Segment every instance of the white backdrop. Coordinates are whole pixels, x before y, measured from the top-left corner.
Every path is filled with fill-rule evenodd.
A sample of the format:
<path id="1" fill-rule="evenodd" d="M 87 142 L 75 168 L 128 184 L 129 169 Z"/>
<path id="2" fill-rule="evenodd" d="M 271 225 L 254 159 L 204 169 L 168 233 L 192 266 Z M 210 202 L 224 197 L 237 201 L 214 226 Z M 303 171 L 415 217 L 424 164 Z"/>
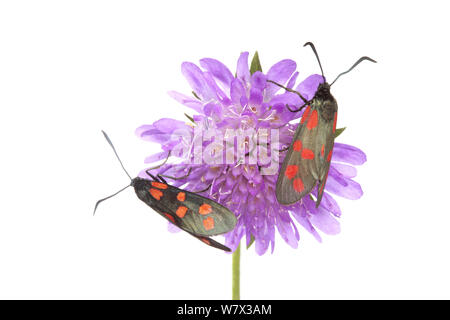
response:
<path id="1" fill-rule="evenodd" d="M 263 69 L 285 58 L 296 59 L 301 78 L 320 71 L 311 50 L 301 46 L 305 41 L 314 41 L 329 79 L 345 70 L 360 56 L 367 55 L 378 60 L 378 64 L 363 63 L 332 87 L 340 108 L 339 125 L 349 127 L 339 140 L 359 147 L 367 153 L 368 162 L 358 169 L 358 178 L 366 194 L 358 201 L 338 199 L 343 212 L 341 235 L 325 237 L 321 245 L 302 228 L 299 249 L 293 250 L 277 235 L 275 253 L 260 257 L 252 250 L 243 250 L 241 295 L 243 299 L 382 298 L 450 298 L 449 213 L 447 189 L 448 132 L 449 110 L 448 96 L 449 56 L 447 5 L 444 1 L 230 1 L 5 1 L 0 3 L 0 137 L 1 141 L 0 262 L 0 298 L 45 298 L 226 299 L 231 298 L 231 256 L 203 245 L 187 234 L 169 234 L 164 220 L 138 200 L 131 189 L 104 203 L 94 218 L 91 213 L 95 202 L 129 183 L 100 132 L 101 128 L 108 132 L 129 171 L 134 174 L 144 167 L 143 159 L 158 150 L 158 146 L 138 139 L 134 134 L 135 128 L 163 117 L 183 118 L 184 108 L 166 94 L 169 89 L 187 93 L 191 91 L 180 71 L 180 63 L 210 57 L 222 60 L 233 72 L 240 52 L 259 50 Z"/>

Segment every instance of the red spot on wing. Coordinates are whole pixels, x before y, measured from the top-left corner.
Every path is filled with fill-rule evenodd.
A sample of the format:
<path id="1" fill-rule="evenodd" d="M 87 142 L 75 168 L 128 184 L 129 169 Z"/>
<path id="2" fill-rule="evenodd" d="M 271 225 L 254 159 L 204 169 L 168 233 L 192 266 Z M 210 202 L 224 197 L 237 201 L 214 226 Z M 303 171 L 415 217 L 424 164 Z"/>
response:
<path id="1" fill-rule="evenodd" d="M 177 199 L 182 202 L 186 200 L 185 199 L 186 196 L 184 192 L 179 192 L 177 195 Z"/>
<path id="2" fill-rule="evenodd" d="M 334 117 L 333 132 L 334 134 L 336 130 L 337 118 L 337 112 L 335 112 Z"/>
<path id="3" fill-rule="evenodd" d="M 188 208 L 184 206 L 180 206 L 176 211 L 176 215 L 181 218 L 183 218 L 185 215 L 188 209 Z"/>
<path id="4" fill-rule="evenodd" d="M 199 212 L 200 214 L 204 215 L 208 214 L 212 212 L 212 207 L 208 204 L 205 203 L 203 204 L 199 207 Z"/>
<path id="5" fill-rule="evenodd" d="M 157 199 L 155 200 L 160 200 L 160 199 L 163 195 L 163 194 L 160 190 L 152 188 L 149 191 L 153 198 Z"/>
<path id="6" fill-rule="evenodd" d="M 208 245 L 211 245 L 211 243 L 208 238 L 200 238 L 200 240 Z"/>
<path id="7" fill-rule="evenodd" d="M 297 140 L 293 143 L 293 147 L 294 151 L 300 151 L 302 148 L 302 144 L 301 140 Z"/>
<path id="8" fill-rule="evenodd" d="M 304 185 L 302 180 L 300 179 L 302 178 L 298 178 L 293 181 L 293 187 L 296 191 L 300 193 L 300 192 L 304 191 Z"/>
<path id="9" fill-rule="evenodd" d="M 307 123 L 307 127 L 310 131 L 311 130 L 317 126 L 318 122 L 318 115 L 317 110 L 313 110 L 310 117 L 309 118 Z"/>
<path id="10" fill-rule="evenodd" d="M 151 184 L 153 185 L 151 186 L 161 189 L 167 189 L 168 186 L 166 184 L 158 182 L 153 181 Z"/>
<path id="11" fill-rule="evenodd" d="M 296 165 L 288 165 L 286 168 L 285 175 L 288 179 L 292 179 L 296 174 L 298 170 L 298 166 Z"/>
<path id="12" fill-rule="evenodd" d="M 210 230 L 214 228 L 214 220 L 211 216 L 206 218 L 203 221 L 203 223 L 205 230 Z"/>
<path id="13" fill-rule="evenodd" d="M 327 161 L 330 162 L 332 157 L 332 153 L 333 149 L 331 149 L 328 154 L 327 157 Z"/>
<path id="14" fill-rule="evenodd" d="M 308 106 L 304 112 L 301 119 L 300 124 L 303 124 L 308 118 L 310 110 L 310 106 Z"/>
<path id="15" fill-rule="evenodd" d="M 164 214 L 171 222 L 175 223 L 175 220 L 173 216 L 167 213 L 164 213 Z"/>
<path id="16" fill-rule="evenodd" d="M 321 157 L 324 157 L 325 145 L 323 144 L 321 148 Z"/>
<path id="17" fill-rule="evenodd" d="M 308 149 L 303 149 L 301 155 L 303 159 L 314 159 L 314 152 L 312 150 Z"/>
<path id="18" fill-rule="evenodd" d="M 319 194 L 322 194 L 324 189 L 325 183 L 322 183 L 321 187 L 320 188 Z"/>

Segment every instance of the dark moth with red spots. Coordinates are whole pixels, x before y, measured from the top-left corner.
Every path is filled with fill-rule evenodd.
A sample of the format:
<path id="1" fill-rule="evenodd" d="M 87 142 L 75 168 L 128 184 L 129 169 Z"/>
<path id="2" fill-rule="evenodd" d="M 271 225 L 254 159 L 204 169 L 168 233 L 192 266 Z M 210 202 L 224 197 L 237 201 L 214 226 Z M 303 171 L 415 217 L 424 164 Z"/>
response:
<path id="1" fill-rule="evenodd" d="M 318 207 L 322 198 L 330 166 L 336 132 L 336 128 L 338 107 L 337 103 L 330 91 L 331 85 L 342 75 L 350 71 L 363 60 L 376 61 L 368 57 L 362 57 L 348 70 L 342 73 L 330 84 L 327 83 L 315 47 L 311 42 L 304 44 L 310 46 L 315 54 L 322 72 L 323 83 L 320 83 L 314 97 L 310 100 L 305 99 L 299 92 L 285 87 L 273 81 L 269 80 L 268 81 L 298 95 L 304 103 L 299 109 L 293 110 L 287 107 L 291 112 L 298 112 L 306 107 L 301 119 L 300 123 L 296 130 L 291 144 L 288 150 L 277 179 L 276 190 L 276 196 L 279 203 L 285 205 L 289 205 L 295 203 L 308 194 L 317 186 L 316 207 Z"/>
<path id="2" fill-rule="evenodd" d="M 169 185 L 164 179 L 162 175 L 154 176 L 147 169 L 147 173 L 151 179 L 146 179 L 138 177 L 132 179 L 123 166 L 121 161 L 108 136 L 103 132 L 106 139 L 113 149 L 124 170 L 131 179 L 131 184 L 114 194 L 98 201 L 95 206 L 94 214 L 99 204 L 99 203 L 114 196 L 132 185 L 138 198 L 145 203 L 171 223 L 210 246 L 226 251 L 232 250 L 209 237 L 222 234 L 230 231 L 235 227 L 237 220 L 234 214 L 229 209 L 214 201 L 200 195 Z"/>

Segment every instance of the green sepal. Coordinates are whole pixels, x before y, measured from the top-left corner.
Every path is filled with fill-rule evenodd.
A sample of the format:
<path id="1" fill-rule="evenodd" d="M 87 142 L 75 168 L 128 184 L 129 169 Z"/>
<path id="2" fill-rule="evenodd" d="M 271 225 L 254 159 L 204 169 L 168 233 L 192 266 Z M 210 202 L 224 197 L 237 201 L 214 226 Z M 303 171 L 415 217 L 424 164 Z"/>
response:
<path id="1" fill-rule="evenodd" d="M 194 117 L 189 116 L 188 114 L 184 113 L 184 114 L 192 123 L 196 124 L 193 118 Z"/>
<path id="2" fill-rule="evenodd" d="M 249 249 L 255 241 L 255 239 L 253 235 L 251 235 L 251 238 L 249 244 L 247 245 L 247 249 Z"/>
<path id="3" fill-rule="evenodd" d="M 201 101 L 200 97 L 194 92 L 196 91 L 192 91 L 192 93 L 196 99 L 200 100 Z"/>
<path id="4" fill-rule="evenodd" d="M 336 129 L 336 131 L 334 136 L 335 140 L 341 133 L 342 135 L 342 132 L 347 128 L 345 127 L 341 128 Z"/>
<path id="5" fill-rule="evenodd" d="M 250 67 L 250 72 L 252 76 L 256 71 L 258 71 L 262 72 L 262 69 L 261 64 L 259 58 L 258 52 L 256 51 L 252 59 Z"/>

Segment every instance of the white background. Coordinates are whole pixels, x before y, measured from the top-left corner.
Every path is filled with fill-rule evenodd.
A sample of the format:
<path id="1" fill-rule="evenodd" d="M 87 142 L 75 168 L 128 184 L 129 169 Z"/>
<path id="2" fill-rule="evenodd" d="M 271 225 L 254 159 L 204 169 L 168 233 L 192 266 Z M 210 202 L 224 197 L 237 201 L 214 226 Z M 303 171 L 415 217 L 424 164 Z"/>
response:
<path id="1" fill-rule="evenodd" d="M 131 189 L 102 204 L 96 216 L 91 216 L 94 202 L 129 183 L 100 132 L 102 128 L 108 132 L 129 171 L 134 174 L 144 167 L 143 158 L 159 150 L 157 146 L 140 140 L 134 134 L 135 128 L 163 117 L 183 118 L 181 113 L 189 111 L 165 94 L 169 89 L 187 93 L 191 91 L 180 71 L 181 62 L 211 57 L 221 60 L 234 72 L 240 51 L 259 51 L 264 70 L 285 57 L 296 60 L 302 78 L 319 70 L 311 49 L 301 47 L 306 40 L 315 42 L 329 80 L 346 69 L 363 54 L 378 60 L 379 64 L 363 63 L 332 86 L 340 107 L 339 126 L 349 127 L 339 140 L 359 147 L 367 153 L 368 162 L 358 169 L 358 178 L 366 194 L 358 201 L 338 199 L 343 212 L 341 235 L 325 237 L 321 245 L 302 229 L 299 250 L 291 249 L 278 235 L 274 255 L 257 256 L 253 248 L 242 253 L 242 298 L 252 299 L 375 298 L 449 298 L 450 274 L 450 213 L 448 207 L 449 105 L 448 84 L 449 74 L 448 9 L 443 1 L 128 1 L 5 1 L 0 4 L 0 139 L 1 143 L 0 216 L 0 298 L 169 299 L 230 299 L 231 256 L 203 245 L 187 234 L 169 234 L 165 221 L 136 198 Z"/>

